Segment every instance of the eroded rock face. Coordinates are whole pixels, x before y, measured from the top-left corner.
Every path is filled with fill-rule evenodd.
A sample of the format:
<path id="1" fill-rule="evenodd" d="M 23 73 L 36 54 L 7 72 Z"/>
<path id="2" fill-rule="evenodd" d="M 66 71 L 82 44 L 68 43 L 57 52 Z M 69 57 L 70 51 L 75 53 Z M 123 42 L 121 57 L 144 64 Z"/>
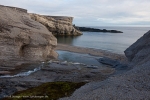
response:
<path id="1" fill-rule="evenodd" d="M 49 32 L 45 26 L 35 21 L 30 18 L 29 14 L 26 13 L 26 10 L 21 9 L 12 7 L 0 6 L 0 66 L 14 66 L 22 62 L 29 62 L 42 61 L 49 60 L 49 59 L 57 57 L 57 55 L 55 51 L 53 50 L 57 44 L 57 39 Z"/>
<path id="2" fill-rule="evenodd" d="M 59 16 L 61 17 L 57 16 L 47 16 L 35 14 L 30 14 L 31 18 L 36 21 L 41 23 L 41 24 L 45 25 L 50 32 L 52 32 L 53 35 L 82 35 L 82 33 L 78 30 L 74 28 L 72 24 L 73 18 L 74 17 L 69 17 Z"/>

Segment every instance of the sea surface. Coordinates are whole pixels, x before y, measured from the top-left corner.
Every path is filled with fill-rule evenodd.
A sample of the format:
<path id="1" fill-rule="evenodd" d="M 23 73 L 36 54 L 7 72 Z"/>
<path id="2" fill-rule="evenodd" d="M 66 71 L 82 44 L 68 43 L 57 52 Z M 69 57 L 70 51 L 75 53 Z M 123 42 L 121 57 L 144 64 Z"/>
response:
<path id="1" fill-rule="evenodd" d="M 118 30 L 124 32 L 122 33 L 112 33 L 96 32 L 83 32 L 83 35 L 79 36 L 71 36 L 57 37 L 58 43 L 61 43 L 71 45 L 83 47 L 93 48 L 105 50 L 116 53 L 121 54 L 123 54 L 125 50 L 126 49 L 138 39 L 145 33 L 149 30 L 150 30 L 150 27 L 92 27 L 95 28 L 111 30 Z"/>
<path id="2" fill-rule="evenodd" d="M 119 54 L 124 54 L 124 51 L 131 45 L 135 42 L 149 30 L 150 30 L 150 27 L 91 27 L 94 28 L 104 29 L 111 30 L 116 30 L 124 32 L 122 33 L 113 33 L 95 32 L 83 32 L 83 35 L 79 36 L 71 36 L 57 37 L 58 43 L 61 43 L 76 46 L 92 48 L 100 49 L 108 51 Z M 57 51 L 57 52 L 59 55 L 58 59 L 64 61 L 69 61 L 83 63 L 91 65 L 95 65 L 99 66 L 99 62 L 95 59 L 99 59 L 97 58 L 91 57 L 91 56 L 87 54 L 87 55 L 84 54 L 74 53 L 66 51 Z"/>

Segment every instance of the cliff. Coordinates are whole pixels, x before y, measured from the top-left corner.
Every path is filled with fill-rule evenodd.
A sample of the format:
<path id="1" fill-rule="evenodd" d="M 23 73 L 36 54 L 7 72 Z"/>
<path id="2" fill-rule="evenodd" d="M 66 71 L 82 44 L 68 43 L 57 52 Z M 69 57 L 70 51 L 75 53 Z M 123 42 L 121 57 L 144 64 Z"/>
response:
<path id="1" fill-rule="evenodd" d="M 78 30 L 74 28 L 72 24 L 73 18 L 73 17 L 57 16 L 49 16 L 34 14 L 30 14 L 31 18 L 36 21 L 42 24 L 47 27 L 47 29 L 51 32 L 52 32 L 53 35 L 82 35 L 82 33 Z"/>
<path id="2" fill-rule="evenodd" d="M 57 44 L 57 39 L 53 36 L 51 32 L 49 32 L 47 28 L 43 25 L 31 19 L 29 15 L 26 10 L 20 8 L 4 6 L 1 5 L 0 8 L 0 64 L 1 68 L 3 66 L 7 67 L 11 66 L 15 66 L 25 62 L 32 62 L 49 60 L 50 59 L 55 58 L 57 57 L 57 53 L 54 50 Z"/>
<path id="3" fill-rule="evenodd" d="M 16 12 L 27 13 L 27 10 L 22 8 L 14 7 L 8 6 L 0 5 L 0 7 L 5 7 L 5 9 L 10 8 L 13 10 L 18 11 Z"/>
<path id="4" fill-rule="evenodd" d="M 129 66 L 131 69 L 124 73 L 115 75 L 111 77 L 106 80 L 98 82 L 92 82 L 87 84 L 79 89 L 75 91 L 71 97 L 63 98 L 60 100 L 150 100 L 150 57 L 150 31 L 149 31 L 132 45 L 127 49 L 125 50 L 125 54 L 127 57 L 129 61 Z"/>

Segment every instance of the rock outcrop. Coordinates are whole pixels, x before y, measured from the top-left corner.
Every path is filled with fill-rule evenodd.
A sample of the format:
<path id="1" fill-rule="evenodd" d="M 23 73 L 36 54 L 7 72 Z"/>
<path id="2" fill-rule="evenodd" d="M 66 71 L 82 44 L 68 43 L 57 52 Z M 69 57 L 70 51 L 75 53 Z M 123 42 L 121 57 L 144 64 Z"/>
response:
<path id="1" fill-rule="evenodd" d="M 84 27 L 74 26 L 76 29 L 84 32 L 84 31 L 87 32 L 101 32 L 114 33 L 124 33 L 122 31 L 114 30 L 98 29 L 96 28 Z"/>
<path id="2" fill-rule="evenodd" d="M 53 35 L 76 35 L 74 36 L 78 35 L 82 35 L 82 33 L 78 30 L 75 29 L 72 24 L 73 18 L 73 17 L 57 16 L 49 16 L 34 14 L 30 14 L 31 18 L 36 21 L 46 26 L 49 31 L 52 32 Z"/>
<path id="3" fill-rule="evenodd" d="M 57 40 L 48 30 L 45 26 L 36 21 L 32 20 L 27 12 L 27 10 L 19 8 L 3 6 L 0 6 L 0 66 L 15 66 L 20 64 L 24 62 L 30 62 L 43 61 L 48 60 L 52 58 L 56 58 L 57 57 L 57 53 L 54 50 L 57 44 Z"/>
<path id="4" fill-rule="evenodd" d="M 150 31 L 145 34 L 133 44 L 128 48 L 125 50 L 125 54 L 128 59 L 131 63 L 130 64 L 131 67 L 136 66 L 142 65 L 143 64 L 149 61 L 150 61 Z"/>
<path id="5" fill-rule="evenodd" d="M 138 40 L 126 50 L 125 49 L 125 54 L 127 57 L 129 61 L 129 65 L 132 69 L 122 74 L 118 74 L 111 77 L 104 81 L 99 82 L 95 82 L 89 83 L 82 87 L 76 91 L 74 93 L 71 97 L 63 98 L 60 100 L 150 100 L 150 57 L 150 31 Z"/>

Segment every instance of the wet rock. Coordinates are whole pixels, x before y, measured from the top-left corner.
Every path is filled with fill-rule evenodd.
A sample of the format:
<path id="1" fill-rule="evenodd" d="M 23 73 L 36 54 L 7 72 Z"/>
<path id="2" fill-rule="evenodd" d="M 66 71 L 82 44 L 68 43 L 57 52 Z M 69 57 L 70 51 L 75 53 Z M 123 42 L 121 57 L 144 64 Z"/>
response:
<path id="1" fill-rule="evenodd" d="M 83 75 L 82 74 L 82 78 L 88 78 L 86 79 L 94 77 L 95 75 L 96 74 L 88 73 Z"/>
<path id="2" fill-rule="evenodd" d="M 127 64 L 123 64 L 119 62 L 121 61 L 111 59 L 106 57 L 102 57 L 104 58 L 99 58 L 98 60 L 100 63 L 112 66 L 112 68 L 116 68 L 118 70 L 124 70 L 128 68 L 128 65 Z"/>
<path id="3" fill-rule="evenodd" d="M 118 65 L 119 64 L 121 63 L 117 60 L 115 60 L 105 57 L 102 58 L 99 58 L 98 61 L 103 64 L 109 65 L 114 67 Z"/>
<path id="4" fill-rule="evenodd" d="M 92 66 L 88 65 L 87 67 L 86 65 L 86 68 L 97 69 L 98 69 L 98 66 Z"/>

